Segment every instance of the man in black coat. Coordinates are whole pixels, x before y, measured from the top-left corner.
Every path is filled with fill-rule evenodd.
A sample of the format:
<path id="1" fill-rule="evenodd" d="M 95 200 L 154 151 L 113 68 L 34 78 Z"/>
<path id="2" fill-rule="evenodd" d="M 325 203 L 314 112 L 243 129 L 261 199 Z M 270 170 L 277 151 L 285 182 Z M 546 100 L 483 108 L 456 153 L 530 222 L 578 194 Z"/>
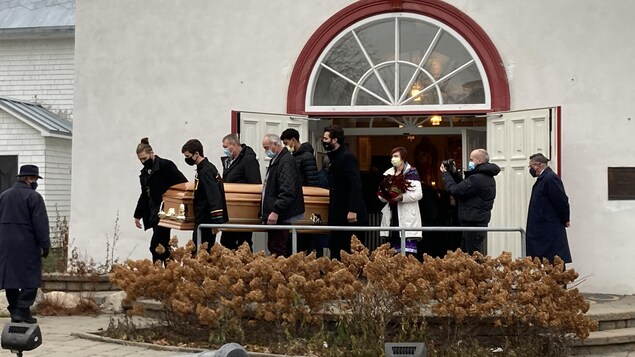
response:
<path id="1" fill-rule="evenodd" d="M 549 160 L 542 154 L 538 153 L 531 156 L 529 160 L 529 173 L 537 179 L 532 188 L 531 198 L 529 204 L 526 234 L 527 256 L 545 258 L 553 263 L 555 256 L 559 256 L 566 264 L 572 262 L 566 231 L 566 228 L 570 226 L 570 205 L 563 184 L 560 178 L 547 164 Z"/>
<path id="2" fill-rule="evenodd" d="M 329 213 L 328 224 L 332 226 L 362 226 L 367 225 L 368 218 L 362 192 L 362 185 L 356 157 L 344 147 L 344 131 L 338 126 L 333 125 L 324 129 L 323 146 L 327 153 L 330 160 L 330 174 Z M 351 253 L 351 237 L 353 233 L 360 241 L 364 242 L 364 232 L 360 230 L 355 232 L 345 231 L 333 231 L 330 238 L 329 247 L 331 258 L 340 260 L 342 250 Z"/>
<path id="3" fill-rule="evenodd" d="M 302 182 L 302 186 L 311 186 L 315 187 L 319 186 L 318 172 L 316 159 L 314 154 L 314 150 L 310 143 L 306 142 L 301 144 L 299 140 L 299 132 L 293 128 L 288 128 L 281 134 L 280 138 L 287 149 L 293 156 L 298 167 Z"/>
<path id="4" fill-rule="evenodd" d="M 169 258 L 170 254 L 170 249 L 169 245 L 170 237 L 170 228 L 159 226 L 159 219 L 158 215 L 162 199 L 162 195 L 172 186 L 181 183 L 187 182 L 187 180 L 172 161 L 160 157 L 154 154 L 153 150 L 149 143 L 148 138 L 143 138 L 137 148 L 137 156 L 143 166 L 140 173 L 140 177 L 141 193 L 134 214 L 136 228 L 154 229 L 149 248 L 152 255 L 153 262 L 160 260 L 165 264 Z M 164 249 L 162 253 L 157 253 L 157 248 L 160 244 Z"/>
<path id="5" fill-rule="evenodd" d="M 229 134 L 224 137 L 222 141 L 225 156 L 220 158 L 223 164 L 223 179 L 225 183 L 237 183 L 260 184 L 261 180 L 259 165 L 255 153 L 251 147 L 240 143 L 238 136 L 234 134 Z M 252 232 L 231 232 L 223 231 L 221 235 L 220 241 L 222 245 L 230 249 L 236 249 L 245 242 L 247 242 L 251 250 L 253 245 L 252 236 Z"/>
<path id="6" fill-rule="evenodd" d="M 458 216 L 460 225 L 464 227 L 487 227 L 491 217 L 491 212 L 496 194 L 496 183 L 494 177 L 500 172 L 500 168 L 495 164 L 489 162 L 489 156 L 486 150 L 482 149 L 476 149 L 470 153 L 470 161 L 463 181 L 457 183 L 450 172 L 448 172 L 443 164 L 440 167 L 443 177 L 445 188 L 458 202 Z M 463 232 L 461 247 L 465 253 L 471 254 L 476 251 L 481 251 L 481 246 L 487 234 L 486 232 Z"/>
<path id="7" fill-rule="evenodd" d="M 49 222 L 44 201 L 41 195 L 36 191 L 38 179 L 43 179 L 39 174 L 39 168 L 34 165 L 23 165 L 20 169 L 17 182 L 10 188 L 0 194 L 0 288 L 5 290 L 12 322 L 36 323 L 38 321 L 31 314 L 30 309 L 36 298 L 37 290 L 41 285 L 41 257 L 47 258 L 50 249 L 49 228 Z"/>
<path id="8" fill-rule="evenodd" d="M 291 152 L 296 162 L 303 186 L 319 187 L 319 179 L 316 159 L 314 154 L 314 150 L 310 143 L 306 142 L 301 144 L 299 140 L 299 132 L 293 128 L 288 128 L 281 134 L 280 138 L 289 152 Z M 314 250 L 313 241 L 317 239 L 318 235 L 306 233 L 298 234 L 298 251 L 303 251 L 309 254 Z"/>
<path id="9" fill-rule="evenodd" d="M 199 140 L 195 139 L 190 139 L 182 146 L 182 153 L 184 154 L 186 163 L 191 166 L 196 165 L 195 188 L 193 203 L 195 216 L 195 225 L 192 240 L 197 243 L 197 234 L 198 226 L 202 224 L 219 224 L 228 222 L 228 215 L 223 183 L 221 176 L 215 166 L 204 156 L 203 147 Z M 201 244 L 208 243 L 207 251 L 209 251 L 215 242 L 215 237 L 219 230 L 216 228 L 206 228 L 201 230 Z"/>
<path id="10" fill-rule="evenodd" d="M 266 156 L 271 159 L 263 187 L 262 199 L 261 216 L 263 223 L 269 225 L 279 225 L 292 223 L 303 217 L 304 211 L 304 200 L 299 172 L 293 157 L 283 145 L 279 137 L 275 134 L 266 134 L 263 139 L 262 144 Z M 289 230 L 269 230 L 267 243 L 270 253 L 278 255 L 289 256 L 288 248 Z"/>

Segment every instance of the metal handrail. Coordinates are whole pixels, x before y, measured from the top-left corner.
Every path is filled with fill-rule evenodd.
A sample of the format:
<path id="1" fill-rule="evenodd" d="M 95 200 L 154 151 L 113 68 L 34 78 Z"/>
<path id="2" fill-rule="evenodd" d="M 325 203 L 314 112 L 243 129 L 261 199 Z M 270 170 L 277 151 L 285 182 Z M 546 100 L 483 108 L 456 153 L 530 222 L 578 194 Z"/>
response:
<path id="1" fill-rule="evenodd" d="M 340 231 L 399 231 L 401 239 L 401 247 L 400 252 L 405 255 L 406 245 L 405 231 L 437 232 L 441 231 L 450 232 L 519 232 L 521 239 L 521 257 L 526 257 L 526 233 L 524 229 L 519 227 L 469 227 L 447 226 L 395 227 L 359 226 L 334 226 L 312 225 L 264 225 L 242 224 L 200 224 L 197 228 L 197 251 L 201 244 L 201 228 L 208 228 L 212 229 L 217 228 L 221 231 L 228 229 L 246 229 L 256 231 L 265 229 L 282 230 L 291 230 L 292 234 L 292 254 L 297 253 L 297 230 Z"/>

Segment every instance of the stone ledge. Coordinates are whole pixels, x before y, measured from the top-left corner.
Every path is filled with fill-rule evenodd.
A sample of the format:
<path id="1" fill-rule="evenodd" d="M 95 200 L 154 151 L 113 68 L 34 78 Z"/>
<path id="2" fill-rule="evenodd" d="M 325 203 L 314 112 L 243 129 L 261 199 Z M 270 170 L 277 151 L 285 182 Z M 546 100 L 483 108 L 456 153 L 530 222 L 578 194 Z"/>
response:
<path id="1" fill-rule="evenodd" d="M 111 343 L 129 346 L 139 347 L 153 350 L 157 350 L 175 352 L 198 353 L 208 351 L 203 349 L 173 346 L 163 346 L 150 343 L 129 341 L 110 338 L 99 335 L 99 333 L 83 333 L 72 333 L 70 335 L 78 338 L 101 342 Z M 268 353 L 248 352 L 249 356 L 256 357 L 304 357 L 302 356 L 296 356 L 272 354 Z"/>

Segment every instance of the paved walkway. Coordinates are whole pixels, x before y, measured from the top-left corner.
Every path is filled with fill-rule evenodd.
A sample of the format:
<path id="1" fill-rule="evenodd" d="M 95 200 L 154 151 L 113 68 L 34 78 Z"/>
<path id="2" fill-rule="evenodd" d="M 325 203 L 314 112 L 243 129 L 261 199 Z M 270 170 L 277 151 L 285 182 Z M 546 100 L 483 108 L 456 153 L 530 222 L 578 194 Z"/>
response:
<path id="1" fill-rule="evenodd" d="M 101 341 L 94 341 L 72 336 L 71 334 L 94 332 L 107 328 L 110 321 L 110 315 L 105 314 L 95 317 L 74 316 L 70 317 L 37 317 L 43 336 L 43 344 L 33 351 L 24 352 L 24 356 L 66 357 L 70 356 L 77 357 L 137 356 L 141 357 L 158 356 L 182 356 L 192 352 L 179 352 L 152 350 L 148 348 L 133 346 L 129 346 Z M 585 294 L 591 305 L 590 313 L 601 313 L 618 314 L 629 311 L 635 311 L 635 296 L 628 296 L 601 294 Z M 635 357 L 635 351 L 630 352 L 616 352 L 600 355 L 581 355 L 585 357 Z M 0 357 L 16 356 L 7 350 L 0 350 Z M 2 317 L 0 321 L 0 327 L 9 321 L 9 317 Z"/>
<path id="2" fill-rule="evenodd" d="M 101 315 L 97 317 L 82 317 L 78 316 L 66 317 L 37 317 L 43 336 L 43 344 L 33 351 L 23 352 L 24 356 L 44 356 L 49 357 L 62 356 L 66 357 L 119 356 L 123 357 L 128 356 L 148 357 L 153 356 L 172 356 L 183 355 L 183 352 L 156 351 L 144 348 L 89 340 L 71 336 L 71 333 L 86 332 L 95 332 L 107 328 L 110 320 L 110 315 Z M 16 356 L 7 350 L 0 350 L 0 357 Z M 3 326 L 11 319 L 7 318 L 0 318 L 0 325 Z"/>

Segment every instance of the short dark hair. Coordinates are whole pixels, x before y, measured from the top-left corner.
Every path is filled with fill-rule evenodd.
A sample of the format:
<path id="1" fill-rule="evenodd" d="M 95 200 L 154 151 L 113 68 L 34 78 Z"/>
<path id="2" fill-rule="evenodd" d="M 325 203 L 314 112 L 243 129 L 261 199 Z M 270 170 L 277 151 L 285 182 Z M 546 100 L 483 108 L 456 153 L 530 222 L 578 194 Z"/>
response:
<path id="1" fill-rule="evenodd" d="M 280 137 L 281 140 L 285 140 L 296 139 L 298 142 L 300 137 L 299 134 L 299 133 L 296 129 L 292 128 L 287 128 L 289 129 L 284 130 L 280 136 Z"/>
<path id="2" fill-rule="evenodd" d="M 549 161 L 550 160 L 541 153 L 537 153 L 535 154 L 534 154 L 529 157 L 530 161 L 547 164 Z"/>
<path id="3" fill-rule="evenodd" d="M 190 153 L 191 154 L 198 152 L 199 155 L 204 157 L 203 147 L 201 143 L 198 139 L 190 139 L 183 145 L 182 149 L 182 153 L 186 152 L 186 151 Z"/>
<path id="4" fill-rule="evenodd" d="M 343 129 L 340 126 L 336 125 L 332 125 L 325 128 L 324 129 L 324 133 L 329 132 L 329 135 L 331 139 L 337 139 L 337 142 L 342 146 L 345 138 Z"/>
<path id="5" fill-rule="evenodd" d="M 395 147 L 391 152 L 391 157 L 394 153 L 398 152 L 403 162 L 406 162 L 407 160 L 407 150 L 403 147 Z"/>

